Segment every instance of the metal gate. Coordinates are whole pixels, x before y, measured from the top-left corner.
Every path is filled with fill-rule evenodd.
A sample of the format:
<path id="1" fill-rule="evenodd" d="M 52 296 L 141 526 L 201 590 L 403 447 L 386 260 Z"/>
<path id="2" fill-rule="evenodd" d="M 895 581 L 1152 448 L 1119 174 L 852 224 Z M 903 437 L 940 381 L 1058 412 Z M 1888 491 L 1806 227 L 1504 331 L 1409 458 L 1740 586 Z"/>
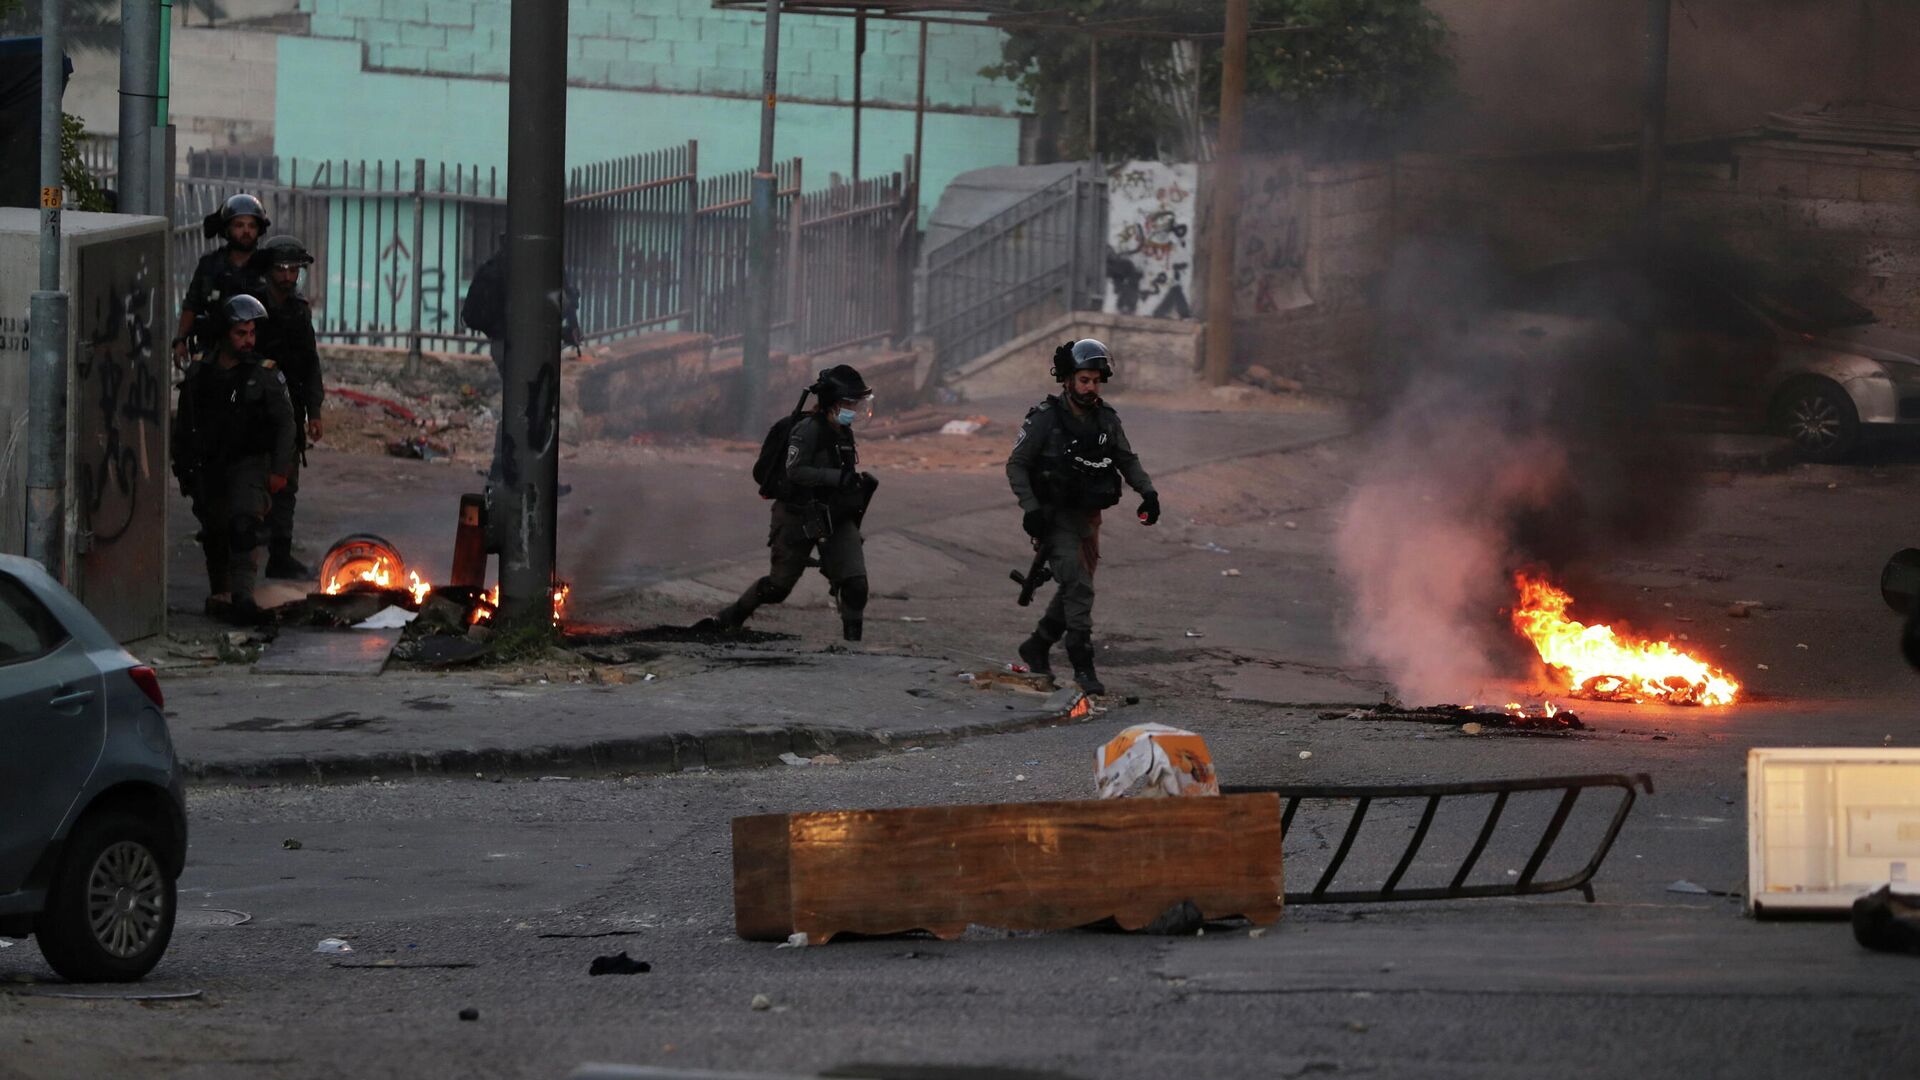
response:
<path id="1" fill-rule="evenodd" d="M 219 243 L 202 235 L 201 219 L 237 190 L 260 197 L 277 233 L 294 233 L 317 258 L 305 281 L 321 339 L 374 345 L 473 351 L 486 341 L 461 321 L 459 306 L 478 267 L 497 249 L 506 229 L 505 177 L 498 170 L 424 162 L 280 162 L 266 180 L 256 159 L 195 157 L 201 175 L 177 180 L 173 237 L 174 296 L 183 295 L 199 255 Z M 582 333 L 591 342 L 665 329 L 701 330 L 725 345 L 743 336 L 748 290 L 749 169 L 700 178 L 696 142 L 573 169 L 566 189 L 565 258 L 567 281 L 578 293 Z M 774 344 L 800 354 L 907 333 L 904 281 L 915 235 L 917 196 L 900 174 L 803 194 L 798 158 L 776 166 Z"/>
<path id="2" fill-rule="evenodd" d="M 950 369 L 1049 322 L 1068 311 L 1098 308 L 1104 295 L 1105 226 L 1107 199 L 1105 171 L 1088 162 L 1073 174 L 1057 180 L 949 242 L 926 253 L 924 271 L 924 312 L 920 328 L 934 340 L 938 366 Z"/>

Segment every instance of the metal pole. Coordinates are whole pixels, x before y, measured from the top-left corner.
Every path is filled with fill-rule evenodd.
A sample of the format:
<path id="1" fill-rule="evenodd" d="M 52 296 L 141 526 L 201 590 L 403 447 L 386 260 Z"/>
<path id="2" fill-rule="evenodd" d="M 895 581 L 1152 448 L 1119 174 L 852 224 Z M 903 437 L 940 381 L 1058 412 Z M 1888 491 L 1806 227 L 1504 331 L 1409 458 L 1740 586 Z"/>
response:
<path id="1" fill-rule="evenodd" d="M 426 264 L 424 248 L 426 161 L 416 158 L 412 204 L 413 226 L 412 231 L 413 285 L 410 316 L 411 332 L 407 354 L 403 363 L 403 374 L 408 377 L 419 377 L 422 368 L 423 290 L 422 271 Z"/>
<path id="2" fill-rule="evenodd" d="M 765 0 L 766 20 L 763 60 L 763 99 L 758 166 L 752 178 L 750 191 L 748 312 L 743 339 L 742 375 L 744 386 L 741 428 L 744 437 L 755 438 L 761 434 L 768 379 L 773 282 L 772 219 L 775 185 L 774 146 L 779 38 L 780 0 Z"/>
<path id="3" fill-rule="evenodd" d="M 151 133 L 155 118 L 159 41 L 158 8 L 154 0 L 121 0 L 122 39 L 120 63 L 118 210 L 123 213 L 147 214 L 152 212 L 151 189 L 152 154 Z"/>
<path id="4" fill-rule="evenodd" d="M 567 7 L 536 0 L 512 0 L 508 132 L 508 326 L 502 395 L 503 475 L 494 490 L 500 553 L 501 615 L 505 625 L 538 626 L 550 622 L 556 551 L 555 501 L 558 488 L 558 430 L 565 146 Z"/>
<path id="5" fill-rule="evenodd" d="M 29 313 L 29 385 L 26 552 L 64 583 L 63 536 L 67 382 L 68 297 L 60 290 L 60 231 L 63 194 L 60 148 L 63 116 L 61 105 L 65 77 L 60 0 L 42 0 L 42 24 L 40 146 L 40 289 L 31 295 Z"/>
<path id="6" fill-rule="evenodd" d="M 1670 41 L 1670 0 L 1648 0 L 1646 9 L 1643 126 L 1640 154 L 1640 176 L 1643 223 L 1650 240 L 1656 226 L 1661 196 Z"/>
<path id="7" fill-rule="evenodd" d="M 160 0 L 157 21 L 158 37 L 156 65 L 154 125 L 151 149 L 153 167 L 150 191 L 151 202 L 147 212 L 171 219 L 173 204 L 173 157 L 176 146 L 170 123 L 171 27 L 174 0 Z"/>
<path id="8" fill-rule="evenodd" d="M 928 45 L 928 26 L 923 21 L 919 26 L 918 63 L 914 130 L 913 169 L 913 184 L 917 198 L 924 199 L 924 190 L 921 185 L 923 169 L 923 141 L 925 114 L 927 53 Z"/>
<path id="9" fill-rule="evenodd" d="M 851 176 L 854 185 L 858 185 L 861 175 L 861 152 L 864 54 L 866 50 L 866 11 L 862 8 L 856 14 L 852 97 L 853 127 Z"/>
<path id="10" fill-rule="evenodd" d="M 1232 281 L 1239 194 L 1239 177 L 1249 18 L 1248 0 L 1227 0 L 1218 147 L 1215 159 L 1207 291 L 1208 322 L 1206 336 L 1205 373 L 1208 383 L 1221 386 L 1228 381 L 1232 361 L 1233 297 Z"/>
<path id="11" fill-rule="evenodd" d="M 1099 36 L 1094 36 L 1089 39 L 1088 94 L 1088 139 L 1087 156 L 1090 160 L 1098 157 L 1098 117 L 1099 97 L 1098 88 L 1099 66 Z"/>

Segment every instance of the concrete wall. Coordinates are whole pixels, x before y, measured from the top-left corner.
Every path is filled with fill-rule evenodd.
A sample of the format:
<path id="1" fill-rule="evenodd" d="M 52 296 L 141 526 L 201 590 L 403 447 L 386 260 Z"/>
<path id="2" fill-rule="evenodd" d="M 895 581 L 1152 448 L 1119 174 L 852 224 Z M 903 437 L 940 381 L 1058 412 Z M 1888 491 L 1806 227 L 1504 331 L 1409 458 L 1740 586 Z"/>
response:
<path id="1" fill-rule="evenodd" d="M 1920 70 L 1910 60 L 1920 43 L 1920 7 L 1909 0 L 1690 0 L 1671 9 L 1669 135 L 1681 140 L 1761 125 L 1766 113 L 1806 102 L 1864 99 L 1920 108 Z M 1630 139 L 1638 129 L 1645 5 L 1637 0 L 1531 0 L 1527 3 L 1488 3 L 1484 0 L 1428 0 L 1450 27 L 1465 106 L 1432 119 L 1436 145 L 1489 149 L 1575 148 Z"/>
<path id="2" fill-rule="evenodd" d="M 275 148 L 284 159 L 403 158 L 505 167 L 509 3 L 503 0 L 301 0 L 311 15 L 311 38 L 281 40 Z M 762 19 L 756 11 L 713 8 L 707 0 L 570 0 L 568 164 L 584 164 L 699 139 L 705 174 L 749 167 L 757 160 Z M 938 25 L 929 34 L 923 206 L 931 206 L 949 179 L 966 169 L 1017 162 L 1021 105 L 1011 84 L 982 78 L 977 71 L 1000 56 L 998 31 Z M 829 174 L 851 172 L 852 19 L 783 15 L 777 155 L 803 157 L 809 187 L 823 187 Z M 870 25 L 864 71 L 863 175 L 896 171 L 911 151 L 918 33 L 911 25 L 875 21 Z M 394 116 L 399 123 L 369 123 L 375 116 Z"/>
<path id="3" fill-rule="evenodd" d="M 1197 384 L 1203 337 L 1201 322 L 1082 311 L 1063 315 L 1050 324 L 942 374 L 942 385 L 968 399 L 1031 395 L 1036 400 L 1053 389 L 1050 371 L 1052 354 L 1060 343 L 1090 336 L 1105 342 L 1114 358 L 1116 376 L 1131 391 L 1160 391 L 1184 389 Z"/>
<path id="4" fill-rule="evenodd" d="M 1674 221 L 1718 237 L 1751 257 L 1805 267 L 1866 305 L 1891 327 L 1920 328 L 1920 160 L 1907 152 L 1758 140 L 1735 148 L 1735 164 L 1683 172 L 1669 179 L 1667 200 Z M 1408 155 L 1398 163 L 1398 233 L 1442 233 L 1482 238 L 1508 264 L 1526 266 L 1591 255 L 1632 227 L 1636 215 L 1637 179 L 1629 169 L 1569 164 L 1479 161 Z"/>

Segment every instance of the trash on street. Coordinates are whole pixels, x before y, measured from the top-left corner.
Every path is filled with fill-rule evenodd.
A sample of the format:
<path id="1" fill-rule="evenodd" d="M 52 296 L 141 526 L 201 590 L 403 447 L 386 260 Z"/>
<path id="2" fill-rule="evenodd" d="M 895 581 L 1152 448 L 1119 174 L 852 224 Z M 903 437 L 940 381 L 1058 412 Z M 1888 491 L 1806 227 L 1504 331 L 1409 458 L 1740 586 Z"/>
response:
<path id="1" fill-rule="evenodd" d="M 1157 723 L 1129 726 L 1096 753 L 1096 790 L 1099 798 L 1206 796 L 1219 796 L 1219 783 L 1205 740 L 1195 733 Z"/>

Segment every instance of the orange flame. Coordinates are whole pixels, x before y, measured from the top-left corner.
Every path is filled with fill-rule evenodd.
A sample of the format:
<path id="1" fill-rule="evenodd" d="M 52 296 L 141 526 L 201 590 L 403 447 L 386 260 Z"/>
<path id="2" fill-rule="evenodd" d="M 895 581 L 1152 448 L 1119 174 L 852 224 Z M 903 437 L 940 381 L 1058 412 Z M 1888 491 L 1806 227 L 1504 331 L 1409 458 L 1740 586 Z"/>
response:
<path id="1" fill-rule="evenodd" d="M 333 577 L 322 585 L 322 593 L 335 596 L 350 587 L 365 584 L 384 590 L 398 587 L 398 567 L 383 554 L 371 560 L 357 559 L 349 562 L 336 572 Z"/>
<path id="2" fill-rule="evenodd" d="M 1522 573 L 1514 577 L 1520 598 L 1511 615 L 1516 630 L 1533 644 L 1545 664 L 1566 681 L 1569 693 L 1582 698 L 1639 703 L 1649 701 L 1687 705 L 1724 705 L 1734 702 L 1741 687 L 1725 673 L 1667 643 L 1624 638 L 1606 624 L 1585 625 L 1566 616 L 1572 600 L 1569 594 L 1547 582 Z"/>
<path id="3" fill-rule="evenodd" d="M 469 621 L 474 624 L 490 623 L 499 605 L 500 590 L 498 584 L 490 588 L 478 598 Z M 556 623 L 563 619 L 565 606 L 570 596 L 571 587 L 568 583 L 556 583 L 551 592 L 552 618 Z"/>

